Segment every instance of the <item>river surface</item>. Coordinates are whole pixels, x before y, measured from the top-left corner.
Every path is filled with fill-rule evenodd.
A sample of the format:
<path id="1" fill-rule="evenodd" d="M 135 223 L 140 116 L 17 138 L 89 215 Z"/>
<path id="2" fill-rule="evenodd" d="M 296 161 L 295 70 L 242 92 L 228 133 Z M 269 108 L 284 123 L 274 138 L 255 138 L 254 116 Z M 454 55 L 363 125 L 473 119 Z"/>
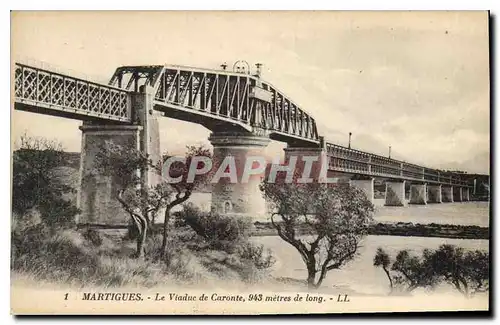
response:
<path id="1" fill-rule="evenodd" d="M 485 227 L 489 226 L 489 202 L 470 202 L 448 203 L 420 205 L 407 205 L 403 207 L 387 207 L 383 206 L 384 200 L 376 199 L 374 203 L 375 207 L 375 212 L 374 217 L 377 222 L 410 222 L 424 224 L 432 223 L 441 224 L 470 225 L 475 225 Z"/>
<path id="2" fill-rule="evenodd" d="M 425 248 L 436 249 L 442 244 L 451 244 L 473 250 L 478 249 L 487 251 L 489 247 L 489 240 L 454 239 L 419 237 L 381 236 L 367 236 L 364 240 L 356 258 L 340 269 L 330 271 L 324 283 L 324 287 L 351 290 L 359 293 L 374 294 L 386 294 L 388 289 L 388 281 L 382 269 L 373 267 L 373 258 L 378 247 L 383 247 L 393 258 L 401 249 L 409 249 L 418 254 Z M 379 222 L 409 222 L 425 224 L 430 223 L 489 226 L 489 204 L 485 202 L 474 202 L 429 204 L 424 206 L 414 205 L 402 207 L 383 207 L 383 200 L 375 200 L 375 220 Z M 294 247 L 287 243 L 277 236 L 264 236 L 262 237 L 253 237 L 255 241 L 262 244 L 272 251 L 277 261 L 273 268 L 273 275 L 280 277 L 286 277 L 304 280 L 307 274 L 304 264 L 299 254 Z"/>
<path id="3" fill-rule="evenodd" d="M 489 240 L 453 239 L 418 237 L 382 236 L 367 236 L 363 241 L 356 257 L 339 270 L 330 271 L 323 284 L 324 289 L 337 289 L 341 291 L 369 294 L 384 295 L 388 293 L 388 280 L 382 269 L 373 266 L 373 258 L 378 247 L 384 248 L 393 258 L 399 250 L 408 249 L 419 255 L 424 248 L 436 249 L 442 244 L 451 244 L 473 250 L 478 249 L 488 251 Z M 255 242 L 262 244 L 271 250 L 276 259 L 272 272 L 275 277 L 283 277 L 301 280 L 305 280 L 307 276 L 305 265 L 296 249 L 277 236 L 254 237 Z"/>
<path id="4" fill-rule="evenodd" d="M 374 217 L 377 222 L 409 222 L 425 224 L 431 223 L 444 224 L 471 225 L 476 225 L 484 227 L 488 227 L 489 223 L 489 202 L 471 202 L 449 203 L 418 205 L 408 205 L 406 202 L 404 207 L 384 207 L 384 199 L 374 199 L 375 212 Z M 194 193 L 189 201 L 193 203 L 204 211 L 210 211 L 211 199 L 211 193 Z M 269 221 L 269 216 L 255 216 L 254 220 L 264 222 Z M 178 209 L 182 208 L 179 205 Z"/>

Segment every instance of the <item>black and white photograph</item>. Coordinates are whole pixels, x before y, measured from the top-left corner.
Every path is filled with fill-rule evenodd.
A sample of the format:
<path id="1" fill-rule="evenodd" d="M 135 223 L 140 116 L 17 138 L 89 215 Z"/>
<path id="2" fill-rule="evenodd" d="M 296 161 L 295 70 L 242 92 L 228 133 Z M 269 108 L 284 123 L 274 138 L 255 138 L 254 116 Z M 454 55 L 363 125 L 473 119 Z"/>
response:
<path id="1" fill-rule="evenodd" d="M 490 131 L 490 13 L 486 11 L 11 11 L 11 166 L 10 267 L 11 313 L 15 315 L 132 315 L 261 315 L 438 312 L 486 312 L 490 310 Z"/>

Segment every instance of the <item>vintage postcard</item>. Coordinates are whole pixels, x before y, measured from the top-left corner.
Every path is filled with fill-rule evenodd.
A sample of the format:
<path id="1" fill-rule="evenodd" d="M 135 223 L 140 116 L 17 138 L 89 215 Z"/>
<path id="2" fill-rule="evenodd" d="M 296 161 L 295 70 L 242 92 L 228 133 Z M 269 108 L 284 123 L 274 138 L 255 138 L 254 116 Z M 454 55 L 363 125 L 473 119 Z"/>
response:
<path id="1" fill-rule="evenodd" d="M 388 313 L 460 311 L 489 312 L 490 250 L 490 118 L 489 13 L 485 11 L 410 12 L 262 11 L 83 12 L 17 11 L 11 13 L 12 36 L 11 89 L 12 197 L 11 232 L 11 313 L 17 315 L 42 314 L 246 315 L 289 314 Z"/>

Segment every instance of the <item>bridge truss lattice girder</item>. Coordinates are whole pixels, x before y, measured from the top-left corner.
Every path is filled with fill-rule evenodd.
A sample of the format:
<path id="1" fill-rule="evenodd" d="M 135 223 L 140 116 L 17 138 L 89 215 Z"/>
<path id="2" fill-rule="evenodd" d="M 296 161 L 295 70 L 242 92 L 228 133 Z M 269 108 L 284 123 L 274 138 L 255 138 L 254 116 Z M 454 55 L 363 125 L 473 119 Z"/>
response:
<path id="1" fill-rule="evenodd" d="M 153 87 L 155 93 L 154 100 L 158 107 L 181 110 L 185 112 L 190 111 L 194 114 L 207 114 L 214 119 L 239 125 L 248 130 L 255 127 L 266 130 L 270 133 L 276 132 L 281 135 L 289 135 L 293 138 L 297 138 L 314 143 L 318 143 L 318 135 L 315 120 L 290 99 L 270 84 L 253 75 L 216 70 L 202 69 L 179 66 L 168 65 L 160 66 L 119 67 L 109 83 L 115 86 L 121 86 L 130 91 L 139 91 L 142 86 L 148 85 Z"/>
<path id="2" fill-rule="evenodd" d="M 131 110 L 128 92 L 118 88 L 93 82 L 47 70 L 16 63 L 14 74 L 14 96 L 17 109 L 26 110 L 34 110 L 45 109 L 48 115 L 63 115 L 78 119 L 98 119 L 126 123 L 131 123 Z"/>
<path id="3" fill-rule="evenodd" d="M 321 145 L 314 119 L 275 87 L 255 76 L 226 71 L 167 65 L 121 67 L 116 70 L 108 85 L 106 85 L 15 62 L 14 75 L 14 99 L 16 109 L 41 112 L 50 115 L 62 116 L 83 120 L 94 119 L 115 123 L 130 124 L 136 121 L 131 105 L 131 94 L 140 92 L 143 85 L 153 87 L 153 107 L 169 116 L 173 115 L 202 124 L 211 129 L 231 125 L 250 132 L 260 128 L 279 141 L 303 143 L 313 146 Z M 330 170 L 372 176 L 456 186 L 467 186 L 460 174 L 432 169 L 332 144 L 325 144 Z"/>
<path id="4" fill-rule="evenodd" d="M 428 168 L 389 158 L 333 144 L 326 143 L 326 151 L 329 170 L 368 176 L 428 183 L 455 186 L 468 186 L 467 182 L 461 179 L 460 174 L 451 172 Z"/>

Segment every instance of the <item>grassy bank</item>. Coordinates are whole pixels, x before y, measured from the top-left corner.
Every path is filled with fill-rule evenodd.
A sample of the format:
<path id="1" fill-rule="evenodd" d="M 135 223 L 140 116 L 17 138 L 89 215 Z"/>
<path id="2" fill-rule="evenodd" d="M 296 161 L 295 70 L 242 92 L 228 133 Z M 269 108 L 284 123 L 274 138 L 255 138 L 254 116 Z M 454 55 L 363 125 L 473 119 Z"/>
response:
<path id="1" fill-rule="evenodd" d="M 161 236 L 151 235 L 147 242 L 145 256 L 139 259 L 134 257 L 135 241 L 125 237 L 119 238 L 115 235 L 109 236 L 105 233 L 93 230 L 52 229 L 39 224 L 28 228 L 17 229 L 12 232 L 12 244 L 11 267 L 13 272 L 24 277 L 52 283 L 63 283 L 76 287 L 120 287 L 131 285 L 147 288 L 171 284 L 206 284 L 217 280 L 237 284 L 250 284 L 264 281 L 270 274 L 262 263 L 267 253 L 244 239 L 235 241 L 215 247 L 186 227 L 173 229 L 168 241 L 167 253 L 163 256 L 157 256 L 161 243 Z"/>

